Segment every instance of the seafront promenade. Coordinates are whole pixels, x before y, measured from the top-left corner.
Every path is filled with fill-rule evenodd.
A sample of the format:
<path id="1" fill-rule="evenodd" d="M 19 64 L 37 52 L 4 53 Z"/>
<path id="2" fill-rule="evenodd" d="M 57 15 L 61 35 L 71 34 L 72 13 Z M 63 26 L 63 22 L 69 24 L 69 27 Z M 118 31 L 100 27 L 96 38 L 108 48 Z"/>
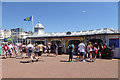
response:
<path id="1" fill-rule="evenodd" d="M 76 60 L 76 56 L 74 56 L 73 62 L 68 62 L 68 55 L 58 55 L 57 57 L 53 54 L 50 55 L 52 56 L 47 57 L 46 54 L 43 54 L 43 57 L 37 62 L 24 63 L 27 61 L 25 59 L 17 58 L 19 59 L 13 58 L 2 59 L 2 77 L 5 78 L 117 78 L 118 76 L 118 59 L 107 60 L 105 59 L 97 59 L 96 62 L 77 62 Z"/>

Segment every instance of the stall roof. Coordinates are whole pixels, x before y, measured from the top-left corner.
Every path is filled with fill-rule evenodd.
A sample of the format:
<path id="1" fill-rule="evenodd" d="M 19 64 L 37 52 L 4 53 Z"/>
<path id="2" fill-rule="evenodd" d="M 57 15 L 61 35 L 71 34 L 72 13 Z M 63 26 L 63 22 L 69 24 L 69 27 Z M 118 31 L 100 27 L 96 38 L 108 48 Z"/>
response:
<path id="1" fill-rule="evenodd" d="M 55 37 L 68 36 L 79 36 L 92 35 L 106 34 L 115 34 L 113 33 L 117 34 L 115 33 L 120 33 L 119 31 L 112 28 L 104 28 L 102 29 L 90 30 L 86 31 L 82 31 L 72 32 L 69 34 L 66 33 L 68 32 L 63 32 L 53 33 L 55 32 L 51 33 L 45 33 L 40 35 L 34 34 L 31 36 L 29 36 L 29 38 L 33 37 L 31 38 L 38 37 Z"/>

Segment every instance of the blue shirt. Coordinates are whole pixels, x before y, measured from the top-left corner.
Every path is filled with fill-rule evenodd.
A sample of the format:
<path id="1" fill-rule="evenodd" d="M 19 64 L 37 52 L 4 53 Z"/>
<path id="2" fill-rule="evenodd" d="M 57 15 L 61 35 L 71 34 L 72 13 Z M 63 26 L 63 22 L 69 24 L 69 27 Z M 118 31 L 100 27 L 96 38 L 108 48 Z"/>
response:
<path id="1" fill-rule="evenodd" d="M 69 46 L 69 52 L 74 52 L 74 45 L 72 44 L 70 45 Z"/>

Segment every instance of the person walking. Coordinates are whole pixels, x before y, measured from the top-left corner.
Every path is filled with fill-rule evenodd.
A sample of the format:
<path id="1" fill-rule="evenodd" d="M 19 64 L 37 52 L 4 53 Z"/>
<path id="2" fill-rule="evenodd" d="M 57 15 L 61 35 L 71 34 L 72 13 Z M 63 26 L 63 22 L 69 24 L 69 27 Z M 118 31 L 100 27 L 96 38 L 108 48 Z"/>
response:
<path id="1" fill-rule="evenodd" d="M 47 45 L 48 49 L 48 55 L 47 55 L 48 57 L 51 53 L 51 43 L 48 43 L 48 47 Z"/>
<path id="2" fill-rule="evenodd" d="M 35 55 L 34 56 L 37 62 L 39 60 L 39 56 L 40 52 L 39 51 L 39 47 L 37 43 L 36 42 L 35 48 L 35 52 L 34 50 Z"/>
<path id="3" fill-rule="evenodd" d="M 89 45 L 89 48 L 90 60 L 92 62 L 94 50 L 94 47 L 90 41 L 88 47 Z"/>
<path id="4" fill-rule="evenodd" d="M 7 42 L 3 47 L 4 51 L 4 55 L 6 59 L 7 57 L 8 52 L 9 46 L 8 48 Z"/>
<path id="5" fill-rule="evenodd" d="M 21 56 L 23 59 L 24 57 L 25 59 L 24 54 L 26 54 L 26 46 L 24 42 L 23 42 L 21 46 Z"/>
<path id="6" fill-rule="evenodd" d="M 9 57 L 11 58 L 13 50 L 13 48 L 12 44 L 8 43 L 9 50 L 8 48 Z"/>
<path id="7" fill-rule="evenodd" d="M 45 44 L 44 46 L 44 54 L 46 54 L 47 50 L 47 46 Z"/>
<path id="8" fill-rule="evenodd" d="M 33 60 L 33 56 L 32 55 L 34 47 L 31 43 L 30 41 L 27 46 L 27 49 L 28 61 L 31 57 L 32 61 L 33 63 L 34 61 Z"/>
<path id="9" fill-rule="evenodd" d="M 89 42 L 87 42 L 86 49 L 86 56 L 88 60 L 89 54 Z"/>
<path id="10" fill-rule="evenodd" d="M 92 62 L 96 62 L 97 52 L 98 54 L 98 50 L 95 45 L 93 49 L 94 49 L 94 50 L 92 54 Z"/>
<path id="11" fill-rule="evenodd" d="M 17 59 L 18 56 L 18 47 L 16 43 L 14 46 L 14 52 Z"/>
<path id="12" fill-rule="evenodd" d="M 56 57 L 58 54 L 58 46 L 56 42 L 55 44 L 55 51 Z"/>
<path id="13" fill-rule="evenodd" d="M 85 60 L 85 45 L 82 40 L 81 42 L 80 40 L 80 44 L 78 46 L 78 51 L 80 55 L 80 63 L 81 61 L 81 56 L 83 58 L 83 62 L 87 62 Z"/>
<path id="14" fill-rule="evenodd" d="M 98 46 L 98 50 L 99 58 L 101 58 L 102 49 L 103 49 L 102 43 L 101 42 Z"/>
<path id="15" fill-rule="evenodd" d="M 73 62 L 73 58 L 74 48 L 74 44 L 71 42 L 69 46 L 68 45 L 69 51 L 69 62 Z"/>
<path id="16" fill-rule="evenodd" d="M 39 55 L 42 57 L 44 46 L 41 42 L 38 46 L 39 48 Z"/>

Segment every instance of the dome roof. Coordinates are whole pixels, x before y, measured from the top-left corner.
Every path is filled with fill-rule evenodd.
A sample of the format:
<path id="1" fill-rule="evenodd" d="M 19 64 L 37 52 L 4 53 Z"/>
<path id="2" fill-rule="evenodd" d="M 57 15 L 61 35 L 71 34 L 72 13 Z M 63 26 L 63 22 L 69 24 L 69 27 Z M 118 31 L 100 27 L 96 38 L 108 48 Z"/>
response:
<path id="1" fill-rule="evenodd" d="M 41 22 L 40 21 L 36 24 L 35 28 L 43 28 L 44 29 L 43 25 L 39 23 Z"/>

